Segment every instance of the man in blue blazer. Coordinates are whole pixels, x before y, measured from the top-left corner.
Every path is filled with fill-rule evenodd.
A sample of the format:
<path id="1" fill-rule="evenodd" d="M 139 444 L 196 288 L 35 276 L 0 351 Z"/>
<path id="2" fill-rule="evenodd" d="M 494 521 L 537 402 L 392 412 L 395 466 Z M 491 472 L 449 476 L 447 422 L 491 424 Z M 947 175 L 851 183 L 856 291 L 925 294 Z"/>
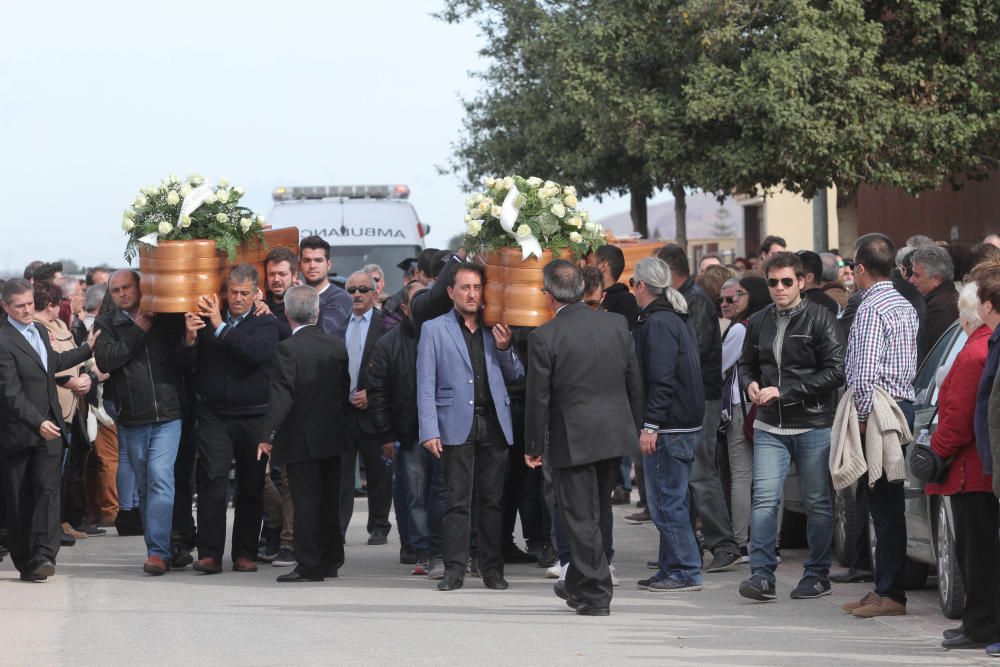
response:
<path id="1" fill-rule="evenodd" d="M 447 495 L 446 509 L 442 523 L 442 549 L 446 567 L 445 577 L 438 583 L 438 590 L 448 591 L 462 587 L 468 559 L 470 508 L 475 490 L 478 514 L 477 531 L 480 567 L 485 585 L 492 589 L 506 589 L 500 545 L 502 522 L 501 504 L 509 447 L 513 441 L 513 429 L 506 383 L 524 377 L 524 369 L 511 348 L 511 334 L 508 327 L 498 323 L 491 332 L 482 325 L 480 313 L 485 282 L 485 271 L 482 265 L 463 263 L 449 277 L 448 294 L 455 306 L 451 311 L 424 323 L 420 336 L 417 364 L 417 394 L 420 442 L 436 457 L 442 458 Z"/>

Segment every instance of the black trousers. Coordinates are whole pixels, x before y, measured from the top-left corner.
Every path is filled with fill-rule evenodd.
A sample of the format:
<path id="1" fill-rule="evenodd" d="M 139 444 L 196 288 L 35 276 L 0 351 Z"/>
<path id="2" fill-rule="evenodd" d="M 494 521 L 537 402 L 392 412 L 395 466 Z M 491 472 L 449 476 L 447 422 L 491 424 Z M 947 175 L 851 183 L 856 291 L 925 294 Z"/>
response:
<path id="1" fill-rule="evenodd" d="M 293 540 L 298 572 L 307 577 L 324 577 L 329 570 L 339 569 L 344 563 L 344 543 L 339 521 L 340 480 L 342 456 L 336 456 L 325 459 L 285 464 L 295 510 L 293 524 L 294 533 Z"/>
<path id="2" fill-rule="evenodd" d="M 61 485 L 62 520 L 75 526 L 80 524 L 84 517 L 86 507 L 85 488 L 86 462 L 91 452 L 91 444 L 88 438 L 82 416 L 78 412 L 71 421 L 66 423 L 67 428 L 71 428 L 71 445 L 64 453 L 64 459 Z"/>
<path id="3" fill-rule="evenodd" d="M 174 468 L 175 480 L 175 489 L 172 519 L 172 544 L 189 551 L 197 546 L 195 521 L 192 511 L 192 505 L 196 474 L 195 466 L 198 447 L 197 420 L 193 411 L 185 410 L 183 416 L 181 436 Z"/>
<path id="4" fill-rule="evenodd" d="M 491 414 L 481 415 L 474 416 L 469 438 L 463 445 L 447 445 L 443 447 L 443 469 L 447 496 L 446 507 L 442 522 L 442 551 L 447 571 L 453 576 L 464 577 L 469 554 L 471 505 L 475 496 L 477 512 L 476 533 L 480 572 L 484 575 L 502 575 L 504 565 L 500 548 L 502 524 L 502 497 L 508 459 L 508 448 L 495 416 Z"/>
<path id="5" fill-rule="evenodd" d="M 0 459 L 0 487 L 3 493 L 6 510 L 8 535 L 7 544 L 14 565 L 22 573 L 30 572 L 39 560 L 46 559 L 55 562 L 62 534 L 60 497 L 62 452 L 55 454 L 48 453 L 44 444 L 22 450 L 11 456 Z"/>
<path id="6" fill-rule="evenodd" d="M 198 520 L 199 528 L 197 538 L 199 558 L 211 557 L 221 562 L 225 544 L 228 475 L 231 461 L 235 458 L 236 483 L 238 491 L 235 497 L 235 515 L 231 551 L 232 560 L 242 557 L 251 559 L 256 556 L 263 509 L 263 491 L 266 459 L 257 460 L 257 447 L 266 424 L 266 416 L 240 417 L 223 417 L 205 405 L 198 410 Z"/>
<path id="7" fill-rule="evenodd" d="M 990 493 L 977 492 L 951 495 L 958 562 L 965 590 L 965 602 L 962 620 L 965 635 L 973 640 L 991 643 L 1000 641 L 1000 539 L 997 534 L 1000 529 L 1000 515 L 997 498 Z"/>
<path id="8" fill-rule="evenodd" d="M 606 557 L 602 529 L 611 513 L 611 493 L 619 476 L 621 458 L 617 457 L 582 465 L 563 468 L 553 468 L 552 475 L 564 532 L 570 548 L 571 558 L 566 577 L 567 592 L 573 597 L 591 606 L 602 608 L 609 606 L 612 596 L 612 582 L 608 561 Z"/>
<path id="9" fill-rule="evenodd" d="M 858 528 L 855 543 L 855 551 L 854 558 L 848 567 L 858 570 L 872 570 L 869 536 L 869 505 L 866 480 L 863 476 L 856 485 L 855 494 L 855 508 L 856 520 Z"/>
<path id="10" fill-rule="evenodd" d="M 503 544 L 511 544 L 518 514 L 520 514 L 523 537 L 529 546 L 541 546 L 550 541 L 543 514 L 545 505 L 542 492 L 542 478 L 541 469 L 530 469 L 524 461 L 524 400 L 512 400 L 510 404 L 514 437 L 513 446 L 509 448 L 509 463 L 502 504 L 503 519 L 502 540 Z"/>
<path id="11" fill-rule="evenodd" d="M 342 534 L 346 535 L 349 524 L 353 515 L 356 461 L 359 455 L 366 471 L 367 489 L 367 499 L 369 512 L 367 531 L 371 533 L 377 530 L 388 534 L 392 526 L 389 520 L 392 500 L 392 466 L 385 464 L 382 454 L 382 443 L 372 436 L 363 432 L 356 418 L 353 416 L 348 419 L 348 452 L 343 455 L 341 464 L 340 503 L 340 522 Z"/>

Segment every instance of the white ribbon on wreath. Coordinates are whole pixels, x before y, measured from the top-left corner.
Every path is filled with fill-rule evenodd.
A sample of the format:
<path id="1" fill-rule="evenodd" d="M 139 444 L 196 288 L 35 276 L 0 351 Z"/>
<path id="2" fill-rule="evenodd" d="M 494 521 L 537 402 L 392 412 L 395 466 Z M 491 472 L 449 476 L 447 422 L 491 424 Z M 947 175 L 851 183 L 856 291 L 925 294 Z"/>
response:
<path id="1" fill-rule="evenodd" d="M 538 240 L 530 233 L 526 236 L 520 236 L 513 229 L 519 215 L 519 210 L 515 203 L 519 192 L 516 185 L 512 185 L 502 204 L 499 220 L 502 228 L 514 238 L 522 250 L 522 261 L 534 254 L 540 261 L 543 252 Z"/>
<path id="2" fill-rule="evenodd" d="M 185 216 L 189 216 L 201 206 L 212 192 L 212 185 L 206 180 L 203 184 L 191 190 L 182 202 L 178 217 L 174 227 L 181 227 L 180 222 Z M 158 232 L 153 232 L 137 240 L 140 242 L 154 247 L 158 246 Z"/>

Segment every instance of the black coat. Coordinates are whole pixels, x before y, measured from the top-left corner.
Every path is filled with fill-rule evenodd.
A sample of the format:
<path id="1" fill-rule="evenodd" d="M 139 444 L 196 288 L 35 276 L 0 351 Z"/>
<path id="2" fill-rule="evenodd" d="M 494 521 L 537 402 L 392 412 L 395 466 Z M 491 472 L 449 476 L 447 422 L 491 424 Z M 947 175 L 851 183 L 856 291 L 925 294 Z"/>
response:
<path id="1" fill-rule="evenodd" d="M 639 424 L 643 411 L 642 382 L 631 336 L 623 319 L 618 315 L 592 310 L 580 302 L 563 307 L 553 320 L 533 330 L 529 335 L 525 411 L 525 453 L 541 457 L 548 437 L 548 459 L 554 468 L 571 467 L 631 454 L 637 450 Z"/>
<path id="2" fill-rule="evenodd" d="M 946 279 L 941 285 L 925 295 L 926 311 L 926 337 L 928 346 L 932 347 L 944 333 L 958 318 L 958 293 L 953 282 Z"/>
<path id="3" fill-rule="evenodd" d="M 44 446 L 50 455 L 57 455 L 68 442 L 69 430 L 62 417 L 62 411 L 57 394 L 54 374 L 81 364 L 92 355 L 88 345 L 60 353 L 54 352 L 49 343 L 48 330 L 33 323 L 46 347 L 48 371 L 43 366 L 35 351 L 22 334 L 8 321 L 4 320 L 0 325 L 0 389 L 2 396 L 0 410 L 0 456 L 6 457 L 28 448 Z M 47 419 L 61 429 L 62 437 L 46 442 L 39 433 L 40 425 Z"/>
<path id="4" fill-rule="evenodd" d="M 836 406 L 837 390 L 844 382 L 844 337 L 836 319 L 827 309 L 811 301 L 803 300 L 802 306 L 792 314 L 783 338 L 780 369 L 775 359 L 773 347 L 777 330 L 775 304 L 770 305 L 753 315 L 749 320 L 738 370 L 741 389 L 745 392 L 753 381 L 761 388 L 779 387 L 780 398 L 758 408 L 757 418 L 770 425 L 788 428 L 823 428 L 832 426 Z"/>
<path id="5" fill-rule="evenodd" d="M 125 425 L 141 425 L 171 421 L 182 417 L 178 346 L 184 333 L 184 321 L 182 317 L 170 315 L 157 315 L 148 334 L 119 309 L 115 309 L 98 317 L 94 326 L 102 332 L 95 344 L 94 356 L 98 369 L 112 376 L 105 386 L 111 389 L 109 397 L 116 401 L 120 422 Z"/>
<path id="6" fill-rule="evenodd" d="M 275 464 L 298 463 L 338 456 L 346 452 L 345 420 L 350 384 L 346 346 L 339 338 L 325 334 L 313 325 L 302 328 L 289 338 L 279 343 L 274 360 L 270 390 L 269 427 L 262 436 L 262 442 L 273 443 L 272 460 Z"/>
<path id="7" fill-rule="evenodd" d="M 279 339 L 278 320 L 272 315 L 257 316 L 251 311 L 234 327 L 227 325 L 218 337 L 211 325 L 199 330 L 196 345 L 180 347 L 180 358 L 185 369 L 193 369 L 194 392 L 218 414 L 229 416 L 249 416 L 266 414 L 268 406 L 272 361 Z"/>
<path id="8" fill-rule="evenodd" d="M 373 348 L 378 340 L 384 333 L 383 324 L 383 317 L 379 310 L 373 308 L 370 322 L 364 344 L 356 390 L 367 390 L 369 373 L 368 369 Z M 370 409 L 361 410 L 351 405 L 348 411 L 356 421 L 364 433 L 371 435 L 377 432 L 373 424 Z"/>
<path id="9" fill-rule="evenodd" d="M 634 329 L 639 313 L 639 308 L 634 296 L 624 284 L 616 283 L 604 291 L 603 307 L 609 312 L 619 314 L 625 317 L 628 327 L 630 331 Z"/>
<path id="10" fill-rule="evenodd" d="M 722 356 L 721 333 L 714 305 L 702 288 L 697 285 L 691 277 L 677 290 L 682 294 L 688 306 L 688 314 L 697 334 L 705 401 L 719 400 L 722 398 Z"/>
<path id="11" fill-rule="evenodd" d="M 414 442 L 418 439 L 418 423 L 416 389 L 416 369 L 417 347 L 416 332 L 411 320 L 404 318 L 398 325 L 378 339 L 373 348 L 367 371 L 368 410 L 376 438 L 381 444 L 398 441 L 403 443 Z"/>

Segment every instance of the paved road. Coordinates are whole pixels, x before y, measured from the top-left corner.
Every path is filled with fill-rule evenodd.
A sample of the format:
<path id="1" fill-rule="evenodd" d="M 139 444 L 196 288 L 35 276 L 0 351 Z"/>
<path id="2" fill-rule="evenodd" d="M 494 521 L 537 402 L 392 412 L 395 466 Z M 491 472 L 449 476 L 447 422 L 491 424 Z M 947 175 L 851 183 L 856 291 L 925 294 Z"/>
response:
<path id="1" fill-rule="evenodd" d="M 488 664 L 573 664 L 642 662 L 663 665 L 942 665 L 995 664 L 980 651 L 946 652 L 937 647 L 942 629 L 954 625 L 939 614 L 933 588 L 912 594 L 907 617 L 861 620 L 841 613 L 838 605 L 866 593 L 866 585 L 837 586 L 832 596 L 810 601 L 792 601 L 787 596 L 799 576 L 802 553 L 786 549 L 779 571 L 779 600 L 766 605 L 745 601 L 735 592 L 747 569 L 707 576 L 704 592 L 660 595 L 635 589 L 634 581 L 649 575 L 643 563 L 655 553 L 656 532 L 650 525 L 630 526 L 620 520 L 626 509 L 616 508 L 616 560 L 621 580 L 608 618 L 579 618 L 552 594 L 552 584 L 535 565 L 508 566 L 509 591 L 489 591 L 473 578 L 459 592 L 439 593 L 427 579 L 409 576 L 409 567 L 398 565 L 398 544 L 370 548 L 363 543 L 366 507 L 359 501 L 348 537 L 347 562 L 338 579 L 316 584 L 277 584 L 273 578 L 286 570 L 265 566 L 256 574 L 199 575 L 187 568 L 156 579 L 142 574 L 143 539 L 108 536 L 86 540 L 60 554 L 57 575 L 44 584 L 20 583 L 8 559 L 0 564 L 0 615 L 4 646 L 0 664 L 266 664 L 440 664 L 446 661 Z"/>

